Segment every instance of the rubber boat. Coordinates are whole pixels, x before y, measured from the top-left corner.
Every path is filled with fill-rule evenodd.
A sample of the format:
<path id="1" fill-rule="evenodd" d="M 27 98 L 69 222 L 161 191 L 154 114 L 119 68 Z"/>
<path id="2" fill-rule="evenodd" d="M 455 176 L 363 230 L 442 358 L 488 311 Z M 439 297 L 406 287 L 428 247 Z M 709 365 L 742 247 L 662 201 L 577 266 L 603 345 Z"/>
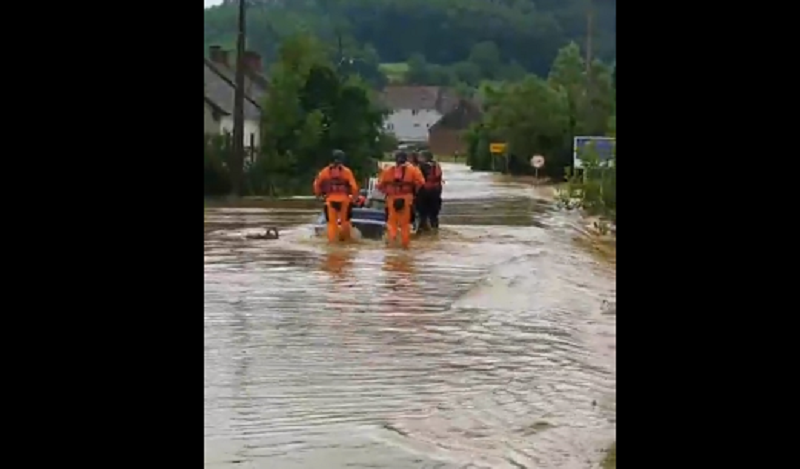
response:
<path id="1" fill-rule="evenodd" d="M 373 239 L 380 239 L 384 236 L 386 229 L 385 195 L 377 189 L 377 176 L 369 179 L 366 200 L 364 208 L 352 208 L 351 224 L 360 232 L 362 238 Z M 321 213 L 314 227 L 315 234 L 322 237 L 326 236 L 327 226 L 324 213 Z M 419 217 L 417 216 L 412 226 L 412 233 L 416 233 L 419 223 Z"/>

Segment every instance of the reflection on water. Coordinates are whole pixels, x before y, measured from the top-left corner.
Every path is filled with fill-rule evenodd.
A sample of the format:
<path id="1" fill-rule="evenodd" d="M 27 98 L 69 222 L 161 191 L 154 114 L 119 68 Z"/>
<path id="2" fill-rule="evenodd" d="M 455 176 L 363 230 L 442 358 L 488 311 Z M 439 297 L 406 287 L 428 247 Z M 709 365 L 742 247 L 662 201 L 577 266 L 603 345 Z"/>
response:
<path id="1" fill-rule="evenodd" d="M 321 264 L 321 270 L 330 274 L 335 278 L 339 279 L 343 279 L 347 277 L 348 271 L 352 264 L 355 253 L 352 249 L 337 249 L 337 247 L 331 247 L 323 256 L 323 260 Z"/>
<path id="2" fill-rule="evenodd" d="M 207 212 L 205 248 L 205 457 L 207 467 L 443 468 L 512 467 L 580 468 L 603 457 L 599 451 L 614 439 L 615 365 L 615 317 L 602 307 L 615 297 L 614 268 L 574 245 L 576 220 L 551 210 L 545 202 L 533 200 L 526 185 L 493 182 L 491 176 L 445 165 L 447 184 L 440 236 L 414 239 L 411 250 L 389 249 L 376 240 L 332 246 L 309 236 L 317 210 L 217 209 Z M 281 239 L 269 241 L 245 239 L 244 234 L 267 225 L 281 226 Z"/>

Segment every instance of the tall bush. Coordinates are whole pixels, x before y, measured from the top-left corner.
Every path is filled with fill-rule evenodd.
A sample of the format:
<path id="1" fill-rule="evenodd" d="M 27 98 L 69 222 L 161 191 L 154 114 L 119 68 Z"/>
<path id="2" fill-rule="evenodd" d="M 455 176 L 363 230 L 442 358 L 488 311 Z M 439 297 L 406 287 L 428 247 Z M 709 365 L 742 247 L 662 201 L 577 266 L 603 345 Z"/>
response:
<path id="1" fill-rule="evenodd" d="M 559 203 L 564 207 L 570 209 L 578 208 L 584 210 L 589 214 L 599 216 L 616 222 L 616 151 L 608 162 L 602 162 L 592 143 L 586 146 L 580 155 L 582 166 L 582 171 L 569 172 L 566 183 L 560 190 L 558 195 Z"/>
<path id="2" fill-rule="evenodd" d="M 576 44 L 572 43 L 560 50 L 552 65 L 547 81 L 531 75 L 517 82 L 488 87 L 482 90 L 484 117 L 466 133 L 465 139 L 468 149 L 467 162 L 475 170 L 508 171 L 513 174 L 533 174 L 529 160 L 534 154 L 545 155 L 547 165 L 538 173 L 558 180 L 564 175 L 566 168 L 572 165 L 572 142 L 575 135 L 606 135 L 615 123 L 615 93 L 609 68 L 596 60 L 588 70 Z M 495 142 L 507 143 L 507 155 L 492 157 L 488 151 L 489 145 Z"/>
<path id="3" fill-rule="evenodd" d="M 224 195 L 230 193 L 231 189 L 231 178 L 229 168 L 227 163 L 230 157 L 230 151 L 229 138 L 225 135 L 218 135 L 214 136 L 204 135 L 204 195 L 209 196 Z"/>

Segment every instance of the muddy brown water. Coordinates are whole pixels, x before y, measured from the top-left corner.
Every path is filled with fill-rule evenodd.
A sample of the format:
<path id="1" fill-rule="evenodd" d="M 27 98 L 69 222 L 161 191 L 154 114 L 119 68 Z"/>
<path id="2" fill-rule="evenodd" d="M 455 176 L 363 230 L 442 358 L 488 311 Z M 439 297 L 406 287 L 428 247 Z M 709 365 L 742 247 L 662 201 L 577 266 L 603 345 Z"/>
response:
<path id="1" fill-rule="evenodd" d="M 458 164 L 443 164 L 447 182 L 440 237 L 413 239 L 411 250 L 389 249 L 377 240 L 333 247 L 313 237 L 310 225 L 320 213 L 315 209 L 209 209 L 205 218 L 205 467 L 210 468 L 595 468 L 615 436 L 615 314 L 603 310 L 615 297 L 615 268 L 575 242 L 581 223 L 574 214 L 558 212 L 547 201 L 536 199 L 529 185 L 498 180 L 490 174 L 473 173 Z M 281 240 L 249 240 L 245 236 L 266 226 L 281 226 Z"/>

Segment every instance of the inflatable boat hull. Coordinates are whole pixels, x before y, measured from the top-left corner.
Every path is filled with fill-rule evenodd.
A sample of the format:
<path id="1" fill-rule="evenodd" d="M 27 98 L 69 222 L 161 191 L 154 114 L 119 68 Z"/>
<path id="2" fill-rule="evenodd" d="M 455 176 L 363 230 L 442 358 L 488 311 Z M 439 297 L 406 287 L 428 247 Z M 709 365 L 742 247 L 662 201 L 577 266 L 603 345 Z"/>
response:
<path id="1" fill-rule="evenodd" d="M 354 208 L 352 214 L 351 223 L 361 234 L 362 238 L 373 239 L 380 239 L 384 236 L 386 229 L 386 214 L 383 209 L 369 208 Z M 320 215 L 314 227 L 316 236 L 326 236 L 327 224 L 324 213 Z M 412 226 L 412 232 L 416 232 L 418 225 L 418 220 L 416 220 Z"/>

